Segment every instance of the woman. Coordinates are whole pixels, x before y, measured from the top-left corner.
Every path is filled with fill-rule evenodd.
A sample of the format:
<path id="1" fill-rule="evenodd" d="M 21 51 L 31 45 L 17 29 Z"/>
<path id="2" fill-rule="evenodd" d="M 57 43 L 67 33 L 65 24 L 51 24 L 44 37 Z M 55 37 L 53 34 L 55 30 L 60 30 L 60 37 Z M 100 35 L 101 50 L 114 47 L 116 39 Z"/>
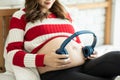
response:
<path id="1" fill-rule="evenodd" d="M 115 64 L 116 62 L 112 59 L 115 56 L 119 57 L 117 60 L 118 62 L 120 59 L 119 54 L 120 52 L 112 52 L 103 56 L 99 58 L 94 58 L 96 57 L 96 53 L 87 58 L 84 58 L 82 51 L 82 46 L 80 41 L 78 37 L 77 37 L 69 43 L 66 47 L 67 50 L 69 54 L 67 55 L 62 55 L 56 54 L 56 51 L 60 46 L 64 40 L 75 32 L 73 27 L 72 25 L 72 21 L 69 14 L 66 10 L 60 3 L 58 0 L 26 0 L 25 5 L 25 9 L 22 9 L 14 13 L 10 23 L 10 27 L 8 41 L 6 49 L 7 49 L 7 55 L 14 66 L 15 65 L 21 67 L 36 67 L 40 75 L 42 80 L 93 80 L 112 80 L 113 77 L 118 75 L 120 74 L 120 70 L 118 70 L 120 65 L 120 64 Z M 108 72 L 108 67 L 110 67 L 111 65 L 112 70 Z M 107 63 L 110 61 L 110 63 L 115 63 L 113 64 L 115 65 Z M 102 62 L 106 61 L 106 63 Z M 99 63 L 99 66 L 95 66 L 98 65 Z M 115 66 L 118 65 L 118 67 Z M 105 71 L 102 70 L 105 69 Z M 105 72 L 105 74 L 102 73 Z M 63 58 L 65 59 L 60 59 Z"/>

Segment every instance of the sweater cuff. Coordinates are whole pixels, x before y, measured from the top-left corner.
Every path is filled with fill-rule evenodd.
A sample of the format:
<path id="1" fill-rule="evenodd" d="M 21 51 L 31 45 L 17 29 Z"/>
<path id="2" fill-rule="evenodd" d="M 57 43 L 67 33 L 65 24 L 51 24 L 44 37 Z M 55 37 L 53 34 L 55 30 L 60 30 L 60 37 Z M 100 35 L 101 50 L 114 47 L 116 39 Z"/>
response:
<path id="1" fill-rule="evenodd" d="M 37 55 L 36 56 L 36 62 L 35 60 L 36 67 L 40 67 L 44 66 L 44 58 L 45 54 L 39 54 Z"/>

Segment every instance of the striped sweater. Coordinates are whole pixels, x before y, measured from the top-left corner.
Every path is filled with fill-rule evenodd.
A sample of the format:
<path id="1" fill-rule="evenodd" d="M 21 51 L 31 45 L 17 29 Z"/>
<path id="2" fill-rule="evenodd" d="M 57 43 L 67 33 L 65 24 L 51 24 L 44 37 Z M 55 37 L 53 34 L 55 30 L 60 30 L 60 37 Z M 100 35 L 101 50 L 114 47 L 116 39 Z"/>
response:
<path id="1" fill-rule="evenodd" d="M 35 21 L 34 23 L 28 22 L 25 21 L 25 11 L 21 9 L 21 10 L 18 11 L 14 13 L 11 19 L 10 24 L 10 28 L 8 36 L 7 45 L 6 44 L 7 56 L 11 59 L 9 59 L 13 65 L 24 67 L 37 67 L 44 66 L 44 54 L 35 54 L 39 49 L 52 39 L 56 38 L 57 37 L 67 37 L 74 33 L 74 29 L 70 20 L 57 18 L 54 14 L 49 14 L 48 17 L 41 22 L 40 20 Z M 78 37 L 76 37 L 76 42 L 80 42 Z M 68 14 L 68 19 L 70 19 L 69 15 Z"/>

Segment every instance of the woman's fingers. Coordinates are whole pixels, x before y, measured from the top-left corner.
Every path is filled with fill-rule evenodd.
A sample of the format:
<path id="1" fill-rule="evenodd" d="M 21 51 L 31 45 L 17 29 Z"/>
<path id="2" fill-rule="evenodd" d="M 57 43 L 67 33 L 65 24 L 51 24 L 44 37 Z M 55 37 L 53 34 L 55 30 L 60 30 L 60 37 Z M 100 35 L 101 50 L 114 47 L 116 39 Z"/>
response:
<path id="1" fill-rule="evenodd" d="M 97 57 L 97 53 L 94 53 L 89 56 L 88 55 L 88 59 L 93 59 Z"/>
<path id="2" fill-rule="evenodd" d="M 51 53 L 45 55 L 44 60 L 44 64 L 48 66 L 55 67 L 59 67 L 64 65 L 64 66 L 70 63 L 71 62 L 69 58 L 69 55 L 61 54 L 63 55 L 57 54 L 54 52 L 56 51 L 52 51 Z"/>
<path id="3" fill-rule="evenodd" d="M 97 57 L 97 51 L 94 51 L 92 55 L 91 53 L 91 55 L 86 58 L 88 59 L 93 59 Z"/>
<path id="4" fill-rule="evenodd" d="M 61 65 L 68 64 L 71 62 L 70 59 L 71 58 L 67 58 L 65 59 L 57 59 L 57 61 L 56 62 Z"/>

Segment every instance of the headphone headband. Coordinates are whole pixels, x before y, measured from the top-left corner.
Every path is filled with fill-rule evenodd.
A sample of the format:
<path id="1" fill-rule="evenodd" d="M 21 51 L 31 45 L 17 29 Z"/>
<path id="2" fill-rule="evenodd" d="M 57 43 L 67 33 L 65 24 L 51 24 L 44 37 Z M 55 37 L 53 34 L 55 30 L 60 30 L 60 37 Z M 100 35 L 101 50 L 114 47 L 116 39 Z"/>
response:
<path id="1" fill-rule="evenodd" d="M 60 47 L 56 52 L 59 54 L 60 54 L 64 53 L 65 54 L 64 52 L 65 48 L 66 45 L 75 37 L 82 34 L 93 34 L 94 38 L 93 42 L 91 46 L 93 49 L 95 47 L 97 39 L 95 34 L 93 32 L 86 30 L 81 30 L 83 31 L 79 31 L 75 33 L 69 37 L 64 41 Z"/>

